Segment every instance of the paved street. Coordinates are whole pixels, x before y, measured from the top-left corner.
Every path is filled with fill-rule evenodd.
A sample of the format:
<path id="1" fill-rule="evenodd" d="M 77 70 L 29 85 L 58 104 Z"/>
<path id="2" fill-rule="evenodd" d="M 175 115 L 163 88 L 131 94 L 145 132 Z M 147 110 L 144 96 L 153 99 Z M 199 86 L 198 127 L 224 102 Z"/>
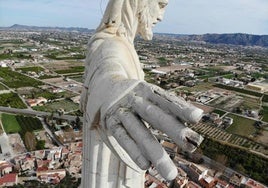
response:
<path id="1" fill-rule="evenodd" d="M 1 105 L 0 110 L 0 112 L 4 112 L 18 114 L 20 114 L 29 115 L 42 117 L 49 116 L 52 114 L 49 112 L 45 112 L 32 110 L 26 109 L 19 109 L 7 107 L 2 107 Z M 77 116 L 65 115 L 58 115 L 56 112 L 53 116 L 56 118 L 62 119 L 70 121 L 75 121 L 76 117 Z M 80 117 L 80 120 L 83 121 L 83 119 L 84 118 Z"/>

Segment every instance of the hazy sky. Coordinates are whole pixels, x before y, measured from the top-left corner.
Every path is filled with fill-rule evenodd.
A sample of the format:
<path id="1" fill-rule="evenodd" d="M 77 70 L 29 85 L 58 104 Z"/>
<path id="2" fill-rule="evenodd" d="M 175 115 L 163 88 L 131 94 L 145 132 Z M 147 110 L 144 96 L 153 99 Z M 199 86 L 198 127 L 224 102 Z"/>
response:
<path id="1" fill-rule="evenodd" d="M 169 4 L 167 8 L 164 20 L 155 27 L 154 31 L 159 32 L 185 34 L 223 33 L 237 33 L 262 34 L 268 34 L 268 0 L 169 0 Z M 0 0 L 0 26 L 10 26 L 16 23 L 17 24 L 41 26 L 61 26 L 68 27 L 72 26 L 79 27 L 86 27 L 91 29 L 95 29 L 98 26 L 108 0 Z"/>

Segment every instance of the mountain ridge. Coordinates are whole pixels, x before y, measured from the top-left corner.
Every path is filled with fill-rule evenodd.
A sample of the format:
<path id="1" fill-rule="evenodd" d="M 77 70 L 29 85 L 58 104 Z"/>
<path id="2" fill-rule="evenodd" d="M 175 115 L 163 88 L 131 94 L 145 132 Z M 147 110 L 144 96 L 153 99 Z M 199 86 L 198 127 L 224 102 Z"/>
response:
<path id="1" fill-rule="evenodd" d="M 204 42 L 212 44 L 225 44 L 236 45 L 251 46 L 255 46 L 268 47 L 268 35 L 258 35 L 242 33 L 237 33 L 215 34 L 209 34 L 211 33 L 203 34 L 181 34 L 161 33 L 155 33 L 158 35 L 162 35 L 167 36 L 178 39 L 187 41 Z M 70 31 L 76 32 L 74 31 L 83 32 L 89 32 L 93 33 L 95 29 L 91 29 L 79 27 L 55 27 L 43 26 L 45 27 L 37 26 L 31 26 L 16 24 L 13 25 L 9 27 L 0 27 L 1 30 L 41 30 L 62 31 L 67 31 L 72 32 Z"/>
<path id="2" fill-rule="evenodd" d="M 95 30 L 81 27 L 62 27 L 54 26 L 56 27 L 48 26 L 30 26 L 26 25 L 14 24 L 14 25 L 7 27 L 0 27 L 0 29 L 5 30 L 43 30 L 60 31 L 71 31 L 88 32 L 92 32 Z"/>

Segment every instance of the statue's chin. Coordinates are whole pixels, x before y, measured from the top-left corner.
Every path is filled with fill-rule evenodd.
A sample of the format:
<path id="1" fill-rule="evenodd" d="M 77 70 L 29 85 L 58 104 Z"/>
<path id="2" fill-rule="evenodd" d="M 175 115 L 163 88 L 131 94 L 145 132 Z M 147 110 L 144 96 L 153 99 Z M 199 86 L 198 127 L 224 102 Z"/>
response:
<path id="1" fill-rule="evenodd" d="M 152 40 L 153 36 L 153 33 L 151 29 L 146 29 L 146 31 L 144 32 L 140 32 L 141 37 L 145 40 Z"/>

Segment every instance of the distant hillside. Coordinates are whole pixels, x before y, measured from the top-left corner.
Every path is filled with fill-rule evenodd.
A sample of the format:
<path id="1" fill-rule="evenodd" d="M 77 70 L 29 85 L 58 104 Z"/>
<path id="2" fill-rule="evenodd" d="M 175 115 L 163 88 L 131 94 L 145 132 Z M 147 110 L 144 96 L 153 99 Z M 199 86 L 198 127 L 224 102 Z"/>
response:
<path id="1" fill-rule="evenodd" d="M 236 45 L 253 46 L 257 46 L 268 47 L 268 35 L 254 35 L 237 33 L 235 34 L 215 34 L 195 35 L 177 35 L 177 38 L 180 38 L 185 40 L 205 42 L 215 44 L 229 44 Z"/>
<path id="2" fill-rule="evenodd" d="M 60 31 L 68 31 L 72 32 L 70 31 L 87 32 L 93 32 L 94 30 L 86 28 L 74 27 L 43 27 L 35 26 L 31 26 L 15 24 L 9 27 L 0 27 L 0 29 L 5 30 L 43 30 Z"/>
<path id="3" fill-rule="evenodd" d="M 190 41 L 205 42 L 215 44 L 227 44 L 236 45 L 253 46 L 257 46 L 268 47 L 268 35 L 254 35 L 238 33 L 232 34 L 215 34 L 193 35 L 186 35 L 174 34 L 158 33 L 160 34 L 155 34 L 157 35 L 170 37 L 179 39 L 181 40 Z M 95 31 L 92 29 L 76 27 L 46 27 L 30 26 L 15 24 L 9 27 L 0 27 L 1 30 L 41 30 L 62 31 L 68 31 L 89 32 L 91 33 Z"/>

